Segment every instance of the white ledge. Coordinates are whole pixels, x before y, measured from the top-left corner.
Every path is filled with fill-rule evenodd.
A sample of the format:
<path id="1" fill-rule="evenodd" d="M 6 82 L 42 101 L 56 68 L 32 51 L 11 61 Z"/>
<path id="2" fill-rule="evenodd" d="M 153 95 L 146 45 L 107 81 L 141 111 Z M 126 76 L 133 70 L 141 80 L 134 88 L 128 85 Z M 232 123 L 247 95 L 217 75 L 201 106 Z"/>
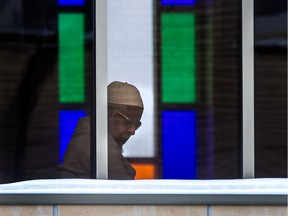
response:
<path id="1" fill-rule="evenodd" d="M 232 180 L 138 180 L 134 181 L 124 180 L 104 180 L 82 179 L 55 179 L 51 180 L 33 180 L 0 185 L 0 193 L 19 193 L 30 194 L 57 193 L 72 194 L 76 193 L 89 194 L 149 194 L 153 193 L 158 194 L 255 194 L 262 195 L 266 194 L 270 195 L 274 194 L 284 195 L 288 195 L 288 179 L 254 179 Z"/>
<path id="2" fill-rule="evenodd" d="M 47 204 L 51 203 L 90 204 L 226 204 L 264 204 L 283 205 L 287 203 L 288 187 L 288 179 L 277 178 L 265 179 L 218 180 L 138 180 L 134 181 L 118 180 L 69 179 L 33 180 L 0 185 L 0 203 L 43 203 Z"/>

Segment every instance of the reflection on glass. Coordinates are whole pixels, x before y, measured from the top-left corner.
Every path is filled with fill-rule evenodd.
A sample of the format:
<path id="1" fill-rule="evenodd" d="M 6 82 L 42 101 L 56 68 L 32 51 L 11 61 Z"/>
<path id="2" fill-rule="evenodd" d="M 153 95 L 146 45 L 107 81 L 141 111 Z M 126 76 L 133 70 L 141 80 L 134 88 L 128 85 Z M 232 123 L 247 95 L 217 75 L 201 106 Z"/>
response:
<path id="1" fill-rule="evenodd" d="M 195 4 L 195 0 L 161 0 L 162 5 L 174 5 L 178 6 L 185 5 L 193 5 Z"/>
<path id="2" fill-rule="evenodd" d="M 255 138 L 255 176 L 264 178 L 271 177 L 277 178 L 281 177 L 283 178 L 287 177 L 287 0 L 272 1 L 264 0 L 255 0 L 255 15 L 254 20 L 255 32 L 254 36 L 255 52 Z"/>
<path id="3" fill-rule="evenodd" d="M 108 81 L 119 80 L 135 84 L 143 95 L 145 107 L 141 121 L 142 125 L 137 132 L 136 136 L 131 138 L 124 147 L 124 155 L 136 170 L 136 179 L 151 178 L 181 178 L 185 179 L 206 178 L 237 178 L 241 176 L 240 170 L 241 116 L 240 62 L 241 50 L 239 40 L 240 30 L 238 25 L 240 18 L 239 2 L 226 0 L 212 1 L 154 1 L 154 8 L 151 7 L 153 1 L 128 1 L 126 6 L 116 1 L 110 0 L 108 4 Z M 152 168 L 146 170 L 147 165 Z"/>
<path id="4" fill-rule="evenodd" d="M 62 0 L 56 1 L 45 0 L 33 1 L 29 0 L 13 2 L 4 0 L 1 4 L 2 13 L 0 15 L 0 53 L 1 57 L 0 68 L 0 92 L 1 96 L 0 123 L 0 183 L 39 178 L 57 178 L 56 166 L 61 163 L 64 152 L 80 116 L 91 114 L 92 100 L 93 54 L 93 1 L 66 1 Z"/>
<path id="5" fill-rule="evenodd" d="M 195 125 L 196 119 L 195 112 L 187 111 L 162 111 L 162 131 L 163 171 L 163 179 L 194 179 L 196 176 L 196 129 Z"/>
<path id="6" fill-rule="evenodd" d="M 125 82 L 114 81 L 108 85 L 108 166 L 108 179 L 116 179 L 120 180 L 129 179 L 135 179 L 136 171 L 126 159 L 122 156 L 122 149 L 131 136 L 135 135 L 141 124 L 141 119 L 144 107 L 143 102 L 138 89 L 134 86 Z M 65 153 L 64 160 L 58 167 L 59 178 L 87 178 L 91 177 L 90 168 L 90 118 L 80 118 L 76 129 Z M 65 129 L 67 131 L 67 124 Z"/>
<path id="7" fill-rule="evenodd" d="M 195 71 L 196 67 L 195 50 L 195 15 L 191 13 L 162 13 L 161 22 L 162 23 L 161 30 L 161 52 L 162 60 L 161 58 L 162 76 L 162 99 L 163 103 L 194 103 L 196 100 L 196 88 Z"/>
<path id="8" fill-rule="evenodd" d="M 60 156 L 59 160 L 61 164 L 63 161 L 64 155 L 71 139 L 74 132 L 78 123 L 79 119 L 84 117 L 86 115 L 84 111 L 70 111 L 60 110 L 59 116 L 60 128 L 59 127 L 60 133 Z"/>
<path id="9" fill-rule="evenodd" d="M 121 97 L 120 91 L 116 90 L 118 101 L 108 102 L 109 144 L 109 178 L 114 179 L 181 178 L 185 179 L 230 178 L 239 178 L 241 165 L 241 84 L 240 9 L 238 0 L 193 1 L 142 1 L 127 0 L 125 4 L 117 0 L 108 0 L 108 83 L 117 80 L 135 85 L 141 94 L 144 106 L 144 112 L 141 105 L 122 103 L 129 95 Z M 29 0 L 13 4 L 7 0 L 0 3 L 4 9 L 0 16 L 0 95 L 0 183 L 39 178 L 58 178 L 56 167 L 66 173 L 75 173 L 67 177 L 91 178 L 90 145 L 92 136 L 92 86 L 94 62 L 93 19 L 93 1 L 40 0 L 35 3 Z M 256 177 L 282 177 L 287 176 L 287 79 L 287 27 L 282 28 L 287 18 L 287 1 L 280 1 L 256 1 L 255 45 L 255 115 Z M 73 162 L 76 157 L 80 165 L 73 165 L 69 172 L 65 172 L 65 165 Z M 180 176 L 166 172 L 177 169 L 177 163 L 182 169 Z M 72 155 L 70 160 L 70 153 L 75 151 L 83 155 Z M 83 136 L 86 141 L 76 140 Z M 272 28 L 262 28 L 271 24 Z M 174 148 L 176 144 L 184 148 Z"/>
<path id="10" fill-rule="evenodd" d="M 85 87 L 84 84 L 84 18 L 83 14 L 61 13 L 59 15 L 59 76 L 59 99 L 60 103 L 83 103 L 85 99 L 84 98 Z"/>
<path id="11" fill-rule="evenodd" d="M 155 160 L 157 160 L 157 146 L 155 140 L 155 98 L 154 94 L 155 92 L 154 85 L 155 79 L 153 69 L 153 6 L 152 1 L 138 1 L 128 0 L 124 5 L 121 1 L 113 0 L 108 0 L 108 82 L 116 80 L 133 84 L 139 89 L 144 105 L 144 111 L 141 119 L 142 125 L 123 147 L 123 155 L 132 165 L 136 170 L 136 179 L 149 178 L 156 178 L 158 174 L 158 169 Z"/>
<path id="12" fill-rule="evenodd" d="M 58 0 L 58 4 L 61 6 L 80 6 L 84 5 L 85 0 Z"/>

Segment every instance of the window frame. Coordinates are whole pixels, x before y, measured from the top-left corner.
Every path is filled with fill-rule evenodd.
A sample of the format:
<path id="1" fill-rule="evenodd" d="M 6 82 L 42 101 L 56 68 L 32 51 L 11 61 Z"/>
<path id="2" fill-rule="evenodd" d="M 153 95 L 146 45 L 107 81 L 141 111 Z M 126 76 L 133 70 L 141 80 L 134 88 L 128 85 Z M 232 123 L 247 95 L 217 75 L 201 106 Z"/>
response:
<path id="1" fill-rule="evenodd" d="M 242 0 L 242 161 L 242 178 L 254 178 L 255 174 L 254 132 L 254 0 Z M 107 94 L 102 93 L 107 91 L 107 52 L 107 2 L 102 0 L 96 0 L 96 28 L 96 42 L 97 46 L 95 47 L 96 53 L 96 99 L 97 97 L 96 107 L 96 179 L 107 179 L 108 177 L 107 139 L 108 135 L 107 128 Z"/>
<path id="2" fill-rule="evenodd" d="M 0 194 L 0 204 L 50 204 L 86 204 L 93 205 L 91 204 L 100 205 L 250 205 L 256 205 L 287 206 L 287 195 L 271 195 L 243 194 L 167 194 L 120 194 L 116 193 L 112 194 L 80 194 L 82 193 L 72 194 L 51 193 L 43 194 L 26 194 L 17 193 L 13 194 Z"/>

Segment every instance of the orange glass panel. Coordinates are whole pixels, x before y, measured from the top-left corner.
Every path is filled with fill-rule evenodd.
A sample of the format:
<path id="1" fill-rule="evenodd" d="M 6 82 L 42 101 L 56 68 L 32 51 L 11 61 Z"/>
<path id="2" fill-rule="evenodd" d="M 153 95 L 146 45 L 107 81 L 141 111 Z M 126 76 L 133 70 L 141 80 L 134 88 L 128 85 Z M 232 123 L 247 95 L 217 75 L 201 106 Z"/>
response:
<path id="1" fill-rule="evenodd" d="M 141 164 L 143 163 L 139 164 L 134 163 L 130 164 L 136 169 L 136 175 L 135 179 L 137 180 L 142 179 L 155 179 L 155 166 L 152 164 Z"/>

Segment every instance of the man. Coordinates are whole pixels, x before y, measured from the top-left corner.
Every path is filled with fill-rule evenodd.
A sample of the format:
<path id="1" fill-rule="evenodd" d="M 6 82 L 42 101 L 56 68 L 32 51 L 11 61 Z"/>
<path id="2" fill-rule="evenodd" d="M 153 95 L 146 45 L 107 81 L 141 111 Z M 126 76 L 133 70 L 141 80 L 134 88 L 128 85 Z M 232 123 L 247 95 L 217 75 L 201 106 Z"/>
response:
<path id="1" fill-rule="evenodd" d="M 141 122 L 140 122 L 144 108 L 142 99 L 140 93 L 136 87 L 130 84 L 116 81 L 108 85 L 108 167 L 108 179 L 134 179 L 136 174 L 135 170 L 126 159 L 122 156 L 122 147 L 132 135 L 134 135 L 137 129 L 141 126 Z M 57 167 L 59 176 L 61 178 L 90 178 L 90 119 L 87 117 L 79 120 L 78 124 L 65 154 L 63 163 Z"/>

